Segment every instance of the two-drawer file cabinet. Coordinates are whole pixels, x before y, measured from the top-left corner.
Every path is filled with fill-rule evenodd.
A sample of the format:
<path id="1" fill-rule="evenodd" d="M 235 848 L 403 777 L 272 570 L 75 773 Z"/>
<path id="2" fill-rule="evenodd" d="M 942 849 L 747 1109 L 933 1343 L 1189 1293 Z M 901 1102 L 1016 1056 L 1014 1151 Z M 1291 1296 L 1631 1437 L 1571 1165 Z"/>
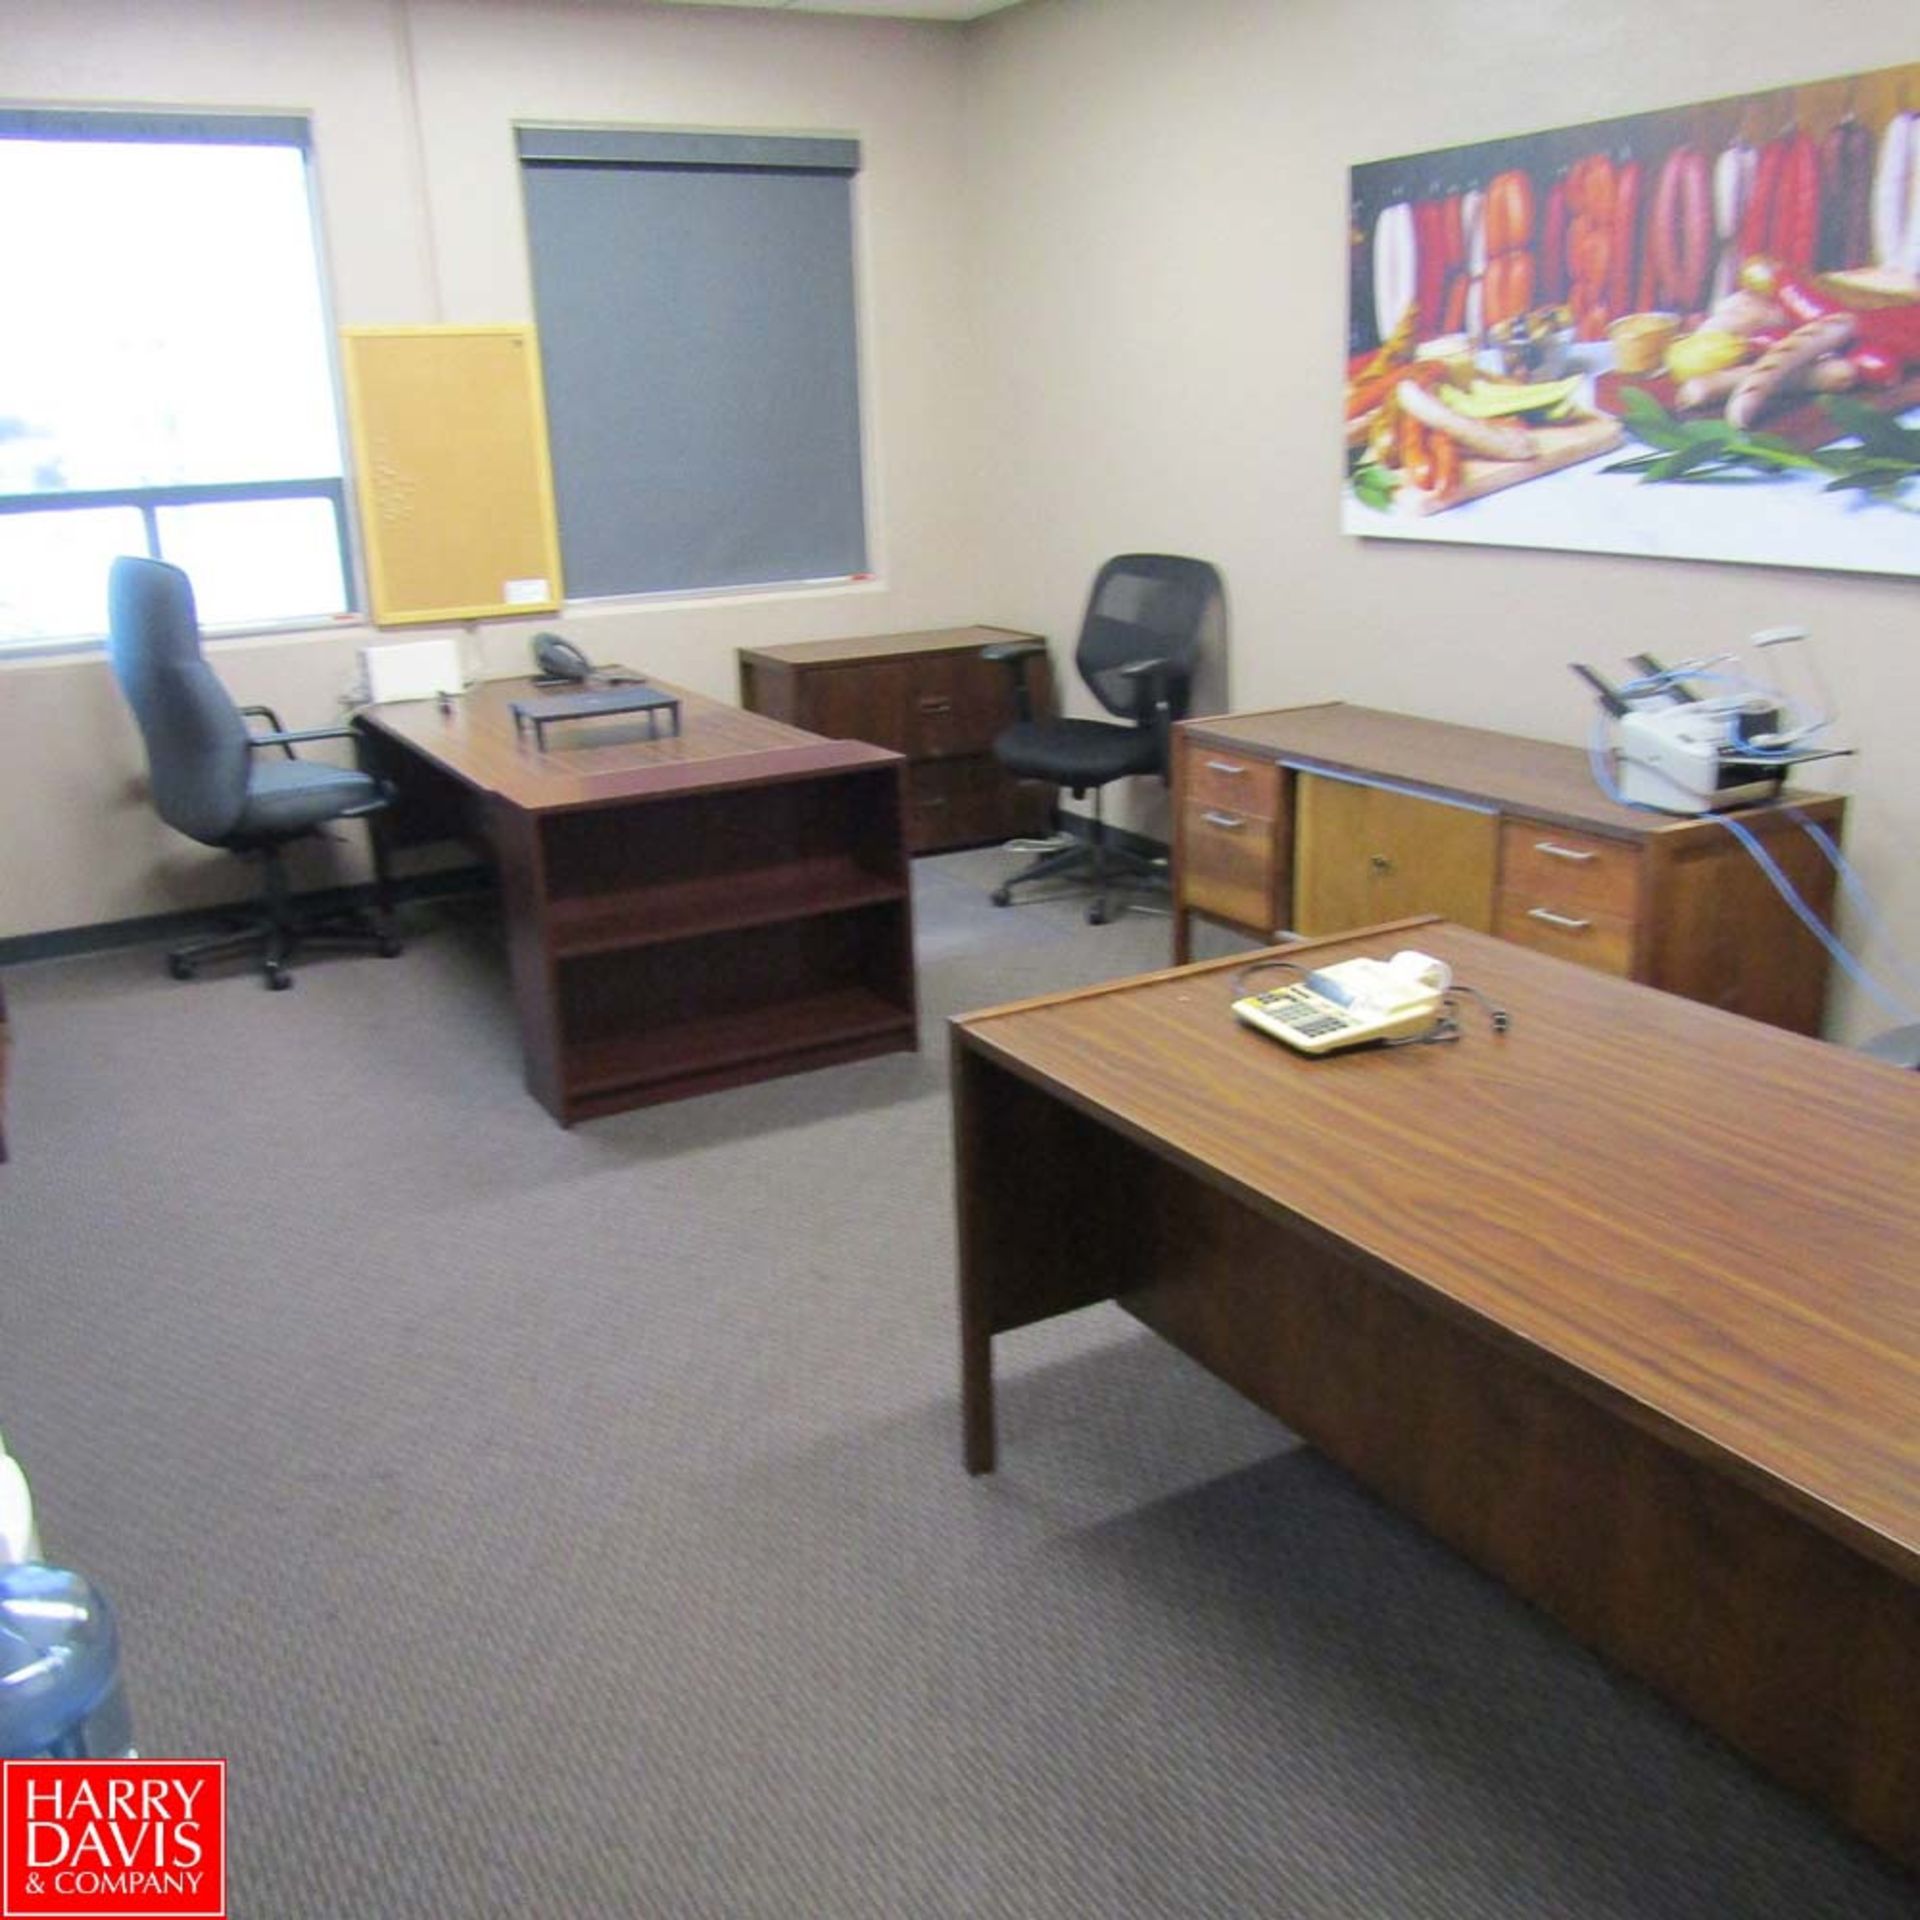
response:
<path id="1" fill-rule="evenodd" d="M 741 706 L 829 738 L 861 740 L 899 752 L 908 758 L 906 838 L 910 853 L 924 853 L 1045 831 L 1054 790 L 1007 776 L 991 754 L 992 740 L 1016 717 L 1013 676 L 1007 666 L 981 658 L 985 646 L 1039 637 L 995 627 L 972 627 L 738 650 Z M 1036 718 L 1053 713 L 1053 685 L 1047 658 L 1038 654 L 1020 664 Z"/>

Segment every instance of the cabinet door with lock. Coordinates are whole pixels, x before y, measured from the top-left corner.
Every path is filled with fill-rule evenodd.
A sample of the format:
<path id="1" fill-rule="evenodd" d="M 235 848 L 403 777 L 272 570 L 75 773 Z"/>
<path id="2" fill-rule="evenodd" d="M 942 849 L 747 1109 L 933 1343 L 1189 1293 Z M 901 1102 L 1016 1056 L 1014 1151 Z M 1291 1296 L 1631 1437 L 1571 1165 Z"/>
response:
<path id="1" fill-rule="evenodd" d="M 1302 772 L 1296 776 L 1296 870 L 1293 930 L 1303 935 L 1319 935 L 1429 912 L 1479 931 L 1492 931 L 1499 842 L 1496 815 L 1385 786 Z"/>

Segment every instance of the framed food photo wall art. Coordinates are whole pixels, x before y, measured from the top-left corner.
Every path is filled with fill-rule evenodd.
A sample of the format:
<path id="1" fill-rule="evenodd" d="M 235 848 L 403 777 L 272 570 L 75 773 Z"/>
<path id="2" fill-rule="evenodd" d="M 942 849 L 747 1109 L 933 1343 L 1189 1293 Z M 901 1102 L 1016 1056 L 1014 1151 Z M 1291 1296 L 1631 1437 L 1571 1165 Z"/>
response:
<path id="1" fill-rule="evenodd" d="M 1920 572 L 1920 63 L 1353 167 L 1343 528 L 1353 534 L 1912 575 Z"/>

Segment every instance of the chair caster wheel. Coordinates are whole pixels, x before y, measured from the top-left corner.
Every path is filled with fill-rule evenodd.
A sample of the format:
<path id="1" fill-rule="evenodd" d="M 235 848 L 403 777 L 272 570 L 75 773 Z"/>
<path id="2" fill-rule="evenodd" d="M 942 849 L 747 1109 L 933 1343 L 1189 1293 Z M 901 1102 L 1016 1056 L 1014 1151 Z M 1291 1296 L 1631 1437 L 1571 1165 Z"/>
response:
<path id="1" fill-rule="evenodd" d="M 1003 886 L 994 890 L 990 896 L 991 902 L 994 906 L 1004 908 L 1010 906 L 1012 897 L 1009 888 Z"/>
<path id="2" fill-rule="evenodd" d="M 290 971 L 282 966 L 270 964 L 266 970 L 267 984 L 272 991 L 282 991 L 290 989 L 294 983 Z"/>
<path id="3" fill-rule="evenodd" d="M 397 935 L 385 934 L 379 937 L 376 946 L 376 952 L 380 957 L 390 958 L 399 956 L 403 950 L 402 942 Z"/>
<path id="4" fill-rule="evenodd" d="M 1088 908 L 1086 918 L 1088 924 L 1096 926 L 1107 924 L 1109 916 L 1103 907 L 1096 905 Z"/>
<path id="5" fill-rule="evenodd" d="M 188 981 L 195 977 L 195 969 L 192 963 L 178 956 L 169 956 L 166 965 L 170 977 L 178 981 Z"/>

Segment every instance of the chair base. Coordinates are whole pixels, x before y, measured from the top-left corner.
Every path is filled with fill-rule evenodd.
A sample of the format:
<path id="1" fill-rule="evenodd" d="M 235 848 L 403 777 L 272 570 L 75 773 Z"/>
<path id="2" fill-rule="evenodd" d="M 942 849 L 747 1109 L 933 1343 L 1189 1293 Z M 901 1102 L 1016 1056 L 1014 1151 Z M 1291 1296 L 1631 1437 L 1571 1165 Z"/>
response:
<path id="1" fill-rule="evenodd" d="M 402 943 L 394 927 L 383 861 L 374 906 L 303 915 L 293 905 L 287 891 L 285 870 L 276 852 L 266 854 L 267 897 L 255 912 L 230 921 L 226 931 L 188 941 L 170 950 L 165 959 L 168 973 L 177 980 L 194 979 L 201 963 L 247 955 L 255 956 L 269 988 L 282 991 L 293 985 L 290 963 L 302 951 L 361 951 L 392 957 L 402 952 Z"/>
<path id="2" fill-rule="evenodd" d="M 1063 848 L 1043 854 L 995 888 L 989 898 L 996 907 L 1012 905 L 1012 889 L 1028 882 L 1055 877 L 1088 877 L 1094 894 L 1085 914 L 1090 925 L 1106 924 L 1111 917 L 1110 890 L 1114 882 L 1124 882 L 1131 887 L 1169 891 L 1169 880 L 1164 865 L 1125 847 L 1115 846 L 1108 841 L 1096 789 L 1090 835 Z"/>

